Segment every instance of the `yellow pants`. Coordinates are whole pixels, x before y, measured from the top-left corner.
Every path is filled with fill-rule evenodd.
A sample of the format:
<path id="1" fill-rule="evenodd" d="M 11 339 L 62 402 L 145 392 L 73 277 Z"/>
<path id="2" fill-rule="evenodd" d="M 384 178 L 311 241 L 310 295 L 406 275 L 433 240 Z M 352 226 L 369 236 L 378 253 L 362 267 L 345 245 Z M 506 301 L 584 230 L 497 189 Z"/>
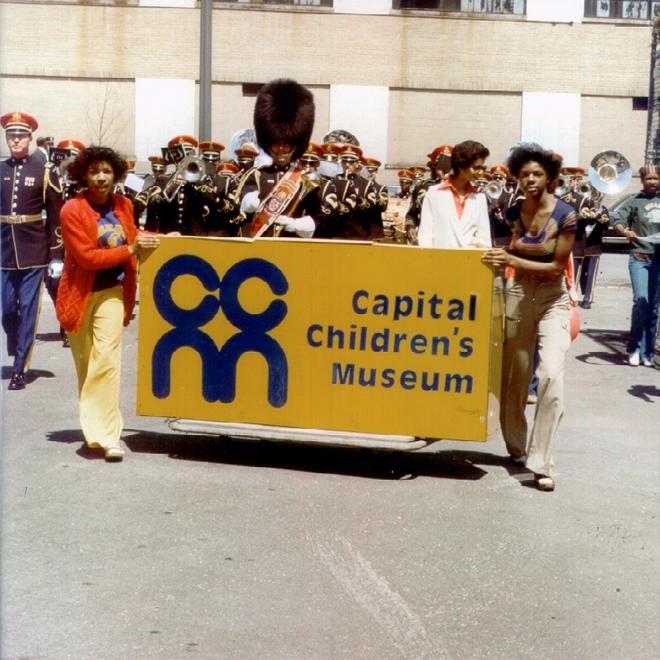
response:
<path id="1" fill-rule="evenodd" d="M 79 333 L 69 333 L 69 340 L 77 373 L 80 408 L 80 424 L 87 446 L 107 448 L 118 447 L 123 425 L 119 404 L 121 359 L 121 344 L 124 310 L 121 285 L 92 293 Z"/>

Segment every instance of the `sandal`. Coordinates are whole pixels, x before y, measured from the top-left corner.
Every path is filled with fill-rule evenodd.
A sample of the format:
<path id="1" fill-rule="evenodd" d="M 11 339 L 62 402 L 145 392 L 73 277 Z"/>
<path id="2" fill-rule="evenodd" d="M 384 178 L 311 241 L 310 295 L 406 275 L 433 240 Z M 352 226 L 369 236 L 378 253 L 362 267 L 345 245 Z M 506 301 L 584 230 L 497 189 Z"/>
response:
<path id="1" fill-rule="evenodd" d="M 111 447 L 105 449 L 105 460 L 108 462 L 118 462 L 122 461 L 125 453 L 124 450 L 118 447 Z"/>
<path id="2" fill-rule="evenodd" d="M 535 483 L 538 490 L 545 491 L 554 491 L 555 487 L 555 483 L 553 477 L 545 475 L 535 474 Z"/>

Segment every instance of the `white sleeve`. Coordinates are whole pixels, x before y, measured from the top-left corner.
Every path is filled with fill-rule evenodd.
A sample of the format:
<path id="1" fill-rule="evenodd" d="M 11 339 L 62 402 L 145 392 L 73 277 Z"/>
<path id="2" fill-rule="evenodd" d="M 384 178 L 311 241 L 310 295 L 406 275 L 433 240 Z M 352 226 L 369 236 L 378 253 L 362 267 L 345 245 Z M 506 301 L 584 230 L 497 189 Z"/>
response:
<path id="1" fill-rule="evenodd" d="M 477 218 L 477 232 L 475 238 L 477 243 L 481 246 L 490 248 L 492 245 L 492 241 L 487 199 L 484 193 L 478 195 L 479 202 Z"/>
<path id="2" fill-rule="evenodd" d="M 418 234 L 418 243 L 420 247 L 433 247 L 433 228 L 434 222 L 432 204 L 432 200 L 434 196 L 434 191 L 429 190 L 425 196 L 422 205 L 421 216 Z"/>

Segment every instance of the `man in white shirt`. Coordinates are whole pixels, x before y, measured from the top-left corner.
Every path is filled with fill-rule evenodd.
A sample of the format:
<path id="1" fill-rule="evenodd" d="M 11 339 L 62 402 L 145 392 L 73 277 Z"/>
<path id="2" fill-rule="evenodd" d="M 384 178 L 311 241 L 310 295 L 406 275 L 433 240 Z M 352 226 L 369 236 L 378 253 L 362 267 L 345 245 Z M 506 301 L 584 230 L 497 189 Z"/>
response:
<path id="1" fill-rule="evenodd" d="M 418 238 L 420 247 L 429 247 L 450 249 L 471 248 L 486 248 L 492 246 L 487 200 L 485 195 L 476 188 L 473 181 L 484 178 L 485 161 L 490 151 L 481 143 L 469 140 L 458 144 L 453 148 L 451 156 L 452 173 L 446 180 L 428 190 L 423 203 Z"/>

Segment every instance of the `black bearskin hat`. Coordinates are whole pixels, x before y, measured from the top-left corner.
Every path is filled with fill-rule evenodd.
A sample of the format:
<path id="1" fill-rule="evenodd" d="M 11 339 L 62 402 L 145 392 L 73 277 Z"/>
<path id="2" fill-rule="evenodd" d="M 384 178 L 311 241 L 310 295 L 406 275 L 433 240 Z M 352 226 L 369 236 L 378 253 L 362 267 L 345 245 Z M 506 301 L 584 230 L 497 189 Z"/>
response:
<path id="1" fill-rule="evenodd" d="M 254 111 L 254 125 L 258 143 L 265 151 L 269 152 L 272 145 L 279 143 L 287 143 L 295 147 L 293 159 L 297 159 L 302 155 L 309 144 L 314 124 L 315 110 L 313 95 L 308 89 L 291 79 L 278 79 L 265 84 L 258 94 Z"/>

